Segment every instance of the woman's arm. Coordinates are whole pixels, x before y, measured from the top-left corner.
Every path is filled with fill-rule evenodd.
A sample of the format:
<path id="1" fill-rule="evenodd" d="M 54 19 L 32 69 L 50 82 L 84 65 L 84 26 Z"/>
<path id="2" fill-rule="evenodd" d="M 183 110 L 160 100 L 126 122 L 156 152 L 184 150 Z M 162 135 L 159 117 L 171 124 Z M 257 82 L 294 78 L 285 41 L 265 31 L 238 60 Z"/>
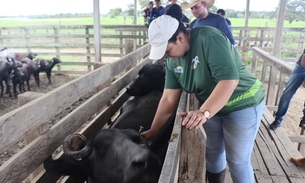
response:
<path id="1" fill-rule="evenodd" d="M 177 107 L 180 97 L 182 90 L 180 89 L 164 89 L 162 97 L 159 103 L 158 108 L 156 112 L 155 116 L 150 129 L 149 130 L 142 133 L 143 136 L 146 140 L 151 139 L 157 135 L 158 133 L 162 128 L 168 119 Z"/>
<path id="2" fill-rule="evenodd" d="M 210 112 L 210 117 L 214 116 L 217 112 L 221 110 L 230 98 L 233 93 L 239 82 L 239 80 L 221 80 L 216 86 L 209 97 L 207 99 L 202 105 L 198 111 L 194 111 L 184 112 L 178 113 L 179 116 L 185 117 L 185 118 L 182 123 L 182 125 L 186 126 L 187 129 L 199 128 L 202 124 L 206 122 L 207 120 L 202 111 L 206 110 Z"/>

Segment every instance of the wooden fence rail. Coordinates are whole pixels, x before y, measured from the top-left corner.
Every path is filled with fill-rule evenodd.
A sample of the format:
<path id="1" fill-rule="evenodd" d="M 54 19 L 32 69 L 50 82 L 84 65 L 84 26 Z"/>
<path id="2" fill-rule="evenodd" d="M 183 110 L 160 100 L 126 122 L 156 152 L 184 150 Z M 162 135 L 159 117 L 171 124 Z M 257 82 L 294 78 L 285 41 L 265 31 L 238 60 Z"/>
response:
<path id="1" fill-rule="evenodd" d="M 285 87 L 285 83 L 288 77 L 292 71 L 294 66 L 282 60 L 271 55 L 257 47 L 253 47 L 253 51 L 254 55 L 252 63 L 252 67 L 251 71 L 262 81 L 266 84 L 266 105 L 268 110 L 272 112 L 277 111 L 277 107 L 281 96 Z M 304 157 L 305 155 L 305 135 L 304 128 L 302 128 L 300 135 L 289 135 L 290 140 L 294 142 L 298 143 L 298 149 Z M 262 70 L 257 71 L 257 67 L 262 66 Z"/>
<path id="2" fill-rule="evenodd" d="M 63 59 L 63 64 L 66 62 L 93 62 L 95 57 L 94 50 L 93 25 L 58 25 L 50 26 L 20 26 L 0 27 L 0 44 L 7 45 L 9 49 L 25 52 L 36 52 L 38 56 L 49 57 L 57 56 Z M 135 40 L 136 48 L 138 48 L 147 42 L 147 28 L 143 25 L 101 25 L 101 47 L 102 63 L 109 58 L 118 59 L 127 53 L 124 51 L 126 40 L 131 39 Z M 275 28 L 267 27 L 232 27 L 233 33 L 236 42 L 236 46 L 242 55 L 244 62 L 252 62 L 252 46 L 258 47 L 271 54 Z M 298 54 L 303 51 L 305 40 L 305 28 L 284 28 L 281 50 L 281 58 L 296 58 Z M 77 72 L 74 71 L 70 73 L 81 73 L 90 72 L 93 68 L 90 64 L 82 66 L 77 65 Z M 58 73 L 68 73 L 73 70 L 69 67 L 63 67 L 57 66 Z"/>

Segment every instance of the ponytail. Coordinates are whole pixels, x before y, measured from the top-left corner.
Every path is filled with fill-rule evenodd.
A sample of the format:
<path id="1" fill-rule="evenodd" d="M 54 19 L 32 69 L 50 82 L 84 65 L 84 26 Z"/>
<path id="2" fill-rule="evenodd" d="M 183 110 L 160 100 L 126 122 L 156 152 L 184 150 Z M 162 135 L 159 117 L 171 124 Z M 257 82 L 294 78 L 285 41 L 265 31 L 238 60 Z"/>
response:
<path id="1" fill-rule="evenodd" d="M 182 33 L 187 34 L 186 28 L 184 24 L 181 21 L 181 20 L 183 16 L 181 7 L 177 4 L 171 4 L 166 10 L 165 14 L 171 16 L 179 21 L 179 25 L 177 30 L 169 40 L 169 42 L 171 42 L 175 43 L 177 41 L 177 37 L 179 33 Z"/>

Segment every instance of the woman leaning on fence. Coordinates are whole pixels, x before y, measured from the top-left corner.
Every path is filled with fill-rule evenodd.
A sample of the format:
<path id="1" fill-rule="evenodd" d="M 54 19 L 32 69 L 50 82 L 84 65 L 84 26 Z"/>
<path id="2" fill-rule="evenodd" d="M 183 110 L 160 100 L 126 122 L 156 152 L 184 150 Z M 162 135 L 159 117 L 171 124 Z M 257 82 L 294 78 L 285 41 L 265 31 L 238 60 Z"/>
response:
<path id="1" fill-rule="evenodd" d="M 169 15 L 164 15 L 152 21 L 148 31 L 148 35 L 151 46 L 150 58 L 156 60 L 164 56 L 168 57 L 166 63 L 166 80 L 164 92 L 151 127 L 148 131 L 141 133 L 145 139 L 151 139 L 158 133 L 168 118 L 176 108 L 178 104 L 182 90 L 191 93 L 195 93 L 201 104 L 199 110 L 186 112 L 179 112 L 178 115 L 184 118 L 182 125 L 189 129 L 198 129 L 202 124 L 207 135 L 206 154 L 206 164 L 207 174 L 209 182 L 218 183 L 224 183 L 225 171 L 228 162 L 232 178 L 234 183 L 254 183 L 254 175 L 251 163 L 251 155 L 255 138 L 258 130 L 265 104 L 264 99 L 264 86 L 258 79 L 247 70 L 237 49 L 233 46 L 225 35 L 215 28 L 211 27 L 198 27 L 187 31 L 183 23 L 179 21 L 182 15 L 181 9 L 179 5 L 172 5 L 167 13 Z"/>

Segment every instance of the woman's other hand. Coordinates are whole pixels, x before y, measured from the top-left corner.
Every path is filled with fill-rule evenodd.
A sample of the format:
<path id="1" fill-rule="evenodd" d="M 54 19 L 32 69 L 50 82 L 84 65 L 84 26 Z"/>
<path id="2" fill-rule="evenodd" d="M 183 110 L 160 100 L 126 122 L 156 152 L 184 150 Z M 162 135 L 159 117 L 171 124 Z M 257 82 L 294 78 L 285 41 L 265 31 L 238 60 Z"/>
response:
<path id="1" fill-rule="evenodd" d="M 193 128 L 199 129 L 201 125 L 203 125 L 207 120 L 207 119 L 202 112 L 198 110 L 198 111 L 181 112 L 178 113 L 178 116 L 183 117 L 185 117 L 182 123 L 182 125 L 186 127 L 188 129 L 195 129 Z"/>

